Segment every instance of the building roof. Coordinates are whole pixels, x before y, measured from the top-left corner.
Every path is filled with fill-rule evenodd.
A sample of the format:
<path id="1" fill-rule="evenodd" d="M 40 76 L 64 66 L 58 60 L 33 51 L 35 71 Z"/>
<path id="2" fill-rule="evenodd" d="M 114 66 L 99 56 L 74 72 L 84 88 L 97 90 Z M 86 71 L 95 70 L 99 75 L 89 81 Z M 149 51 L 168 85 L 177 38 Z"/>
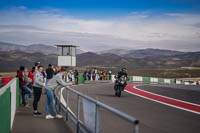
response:
<path id="1" fill-rule="evenodd" d="M 77 47 L 79 46 L 71 45 L 66 45 L 68 44 L 64 45 L 65 44 L 61 45 L 56 45 L 54 46 L 61 47 Z"/>

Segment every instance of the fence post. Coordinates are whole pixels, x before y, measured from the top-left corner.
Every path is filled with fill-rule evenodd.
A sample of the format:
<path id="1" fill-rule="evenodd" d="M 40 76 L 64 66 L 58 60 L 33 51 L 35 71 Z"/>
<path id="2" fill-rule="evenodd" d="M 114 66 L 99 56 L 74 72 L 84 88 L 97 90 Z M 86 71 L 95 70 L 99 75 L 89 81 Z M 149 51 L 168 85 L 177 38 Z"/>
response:
<path id="1" fill-rule="evenodd" d="M 98 133 L 98 122 L 99 108 L 97 104 L 96 104 L 95 117 L 95 133 Z"/>
<path id="2" fill-rule="evenodd" d="M 79 133 L 79 128 L 80 124 L 79 126 L 80 123 L 79 116 L 80 118 L 79 114 L 80 116 L 80 99 L 79 101 L 80 97 L 78 94 L 77 101 L 77 128 L 76 132 Z"/>
<path id="3" fill-rule="evenodd" d="M 136 124 L 134 126 L 134 133 L 139 133 L 139 126 L 140 125 Z"/>
<path id="4" fill-rule="evenodd" d="M 67 93 L 69 93 L 67 87 L 66 89 L 66 121 L 68 121 L 68 105 L 69 101 L 68 103 L 69 99 L 68 101 L 69 94 Z"/>

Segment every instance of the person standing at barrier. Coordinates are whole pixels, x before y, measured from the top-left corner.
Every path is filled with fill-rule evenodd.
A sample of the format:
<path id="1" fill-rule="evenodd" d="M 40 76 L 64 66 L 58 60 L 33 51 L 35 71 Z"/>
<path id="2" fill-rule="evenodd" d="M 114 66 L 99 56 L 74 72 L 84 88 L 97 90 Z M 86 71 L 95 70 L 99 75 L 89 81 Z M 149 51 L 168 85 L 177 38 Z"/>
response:
<path id="1" fill-rule="evenodd" d="M 83 77 L 86 82 L 87 79 L 88 71 L 86 71 L 88 70 L 84 71 L 83 76 Z"/>
<path id="2" fill-rule="evenodd" d="M 47 78 L 47 82 L 53 77 L 54 73 L 53 69 L 51 64 L 49 64 L 47 69 L 46 70 Z"/>
<path id="3" fill-rule="evenodd" d="M 53 78 L 49 80 L 45 89 L 46 89 L 46 104 L 45 108 L 46 112 L 46 117 L 44 118 L 48 119 L 59 118 L 59 119 L 63 118 L 63 116 L 58 114 L 56 111 L 56 109 L 54 101 L 55 101 L 54 98 L 54 91 L 55 89 L 59 89 L 59 88 L 67 86 L 71 86 L 72 85 L 71 81 L 70 83 L 67 83 L 61 78 L 66 74 L 67 70 L 65 67 L 62 67 L 60 72 L 53 77 Z M 51 107 L 53 114 L 53 116 L 51 115 L 49 111 L 49 107 Z"/>
<path id="4" fill-rule="evenodd" d="M 32 94 L 32 80 L 29 76 L 28 78 L 28 71 L 26 67 L 23 74 L 24 75 L 25 85 L 24 84 L 23 88 L 25 91 L 25 102 L 26 106 L 25 104 L 26 107 L 30 107 L 30 104 L 28 104 L 28 98 L 31 98 Z"/>
<path id="5" fill-rule="evenodd" d="M 35 69 L 35 67 L 32 67 L 32 70 L 30 72 L 29 70 L 28 77 L 32 79 L 32 86 L 34 82 Z"/>
<path id="6" fill-rule="evenodd" d="M 103 74 L 103 80 L 106 80 L 107 73 L 104 69 Z"/>
<path id="7" fill-rule="evenodd" d="M 26 103 L 25 98 L 25 93 L 26 95 L 24 88 L 23 90 L 23 86 L 27 83 L 25 83 L 24 73 L 23 75 L 25 68 L 24 66 L 20 66 L 20 68 L 17 72 L 17 76 L 15 77 L 19 78 L 19 84 L 21 91 L 22 99 L 22 103 L 25 107 Z"/>
<path id="8" fill-rule="evenodd" d="M 92 73 L 92 80 L 95 80 L 96 76 L 95 69 Z"/>
<path id="9" fill-rule="evenodd" d="M 33 107 L 34 111 L 33 114 L 34 116 L 41 115 L 41 113 L 37 110 L 38 104 L 39 101 L 42 93 L 42 88 L 46 87 L 45 86 L 45 80 L 43 74 L 42 75 L 43 70 L 43 66 L 39 66 L 38 68 L 38 72 L 37 70 L 34 76 L 34 81 L 33 88 L 34 94 Z"/>
<path id="10" fill-rule="evenodd" d="M 91 81 L 91 74 L 92 74 L 91 70 L 89 70 L 87 76 L 89 81 L 90 79 Z"/>
<path id="11" fill-rule="evenodd" d="M 111 69 L 108 73 L 109 77 L 109 80 L 111 80 L 111 76 L 112 72 Z"/>
<path id="12" fill-rule="evenodd" d="M 78 84 L 78 79 L 79 75 L 78 70 L 75 70 L 74 75 L 75 80 L 75 84 Z"/>
<path id="13" fill-rule="evenodd" d="M 70 71 L 67 73 L 68 78 L 70 82 L 72 81 L 72 77 L 73 73 L 72 70 L 68 70 Z"/>
<path id="14" fill-rule="evenodd" d="M 38 71 L 38 67 L 40 66 L 40 62 L 36 62 L 35 65 L 35 72 Z"/>

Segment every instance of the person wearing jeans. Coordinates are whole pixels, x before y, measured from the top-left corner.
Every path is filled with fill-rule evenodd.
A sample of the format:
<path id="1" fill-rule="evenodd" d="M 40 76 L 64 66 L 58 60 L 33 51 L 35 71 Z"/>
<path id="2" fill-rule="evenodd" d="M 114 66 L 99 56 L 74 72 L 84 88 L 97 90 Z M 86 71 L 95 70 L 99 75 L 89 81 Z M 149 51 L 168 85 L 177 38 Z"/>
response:
<path id="1" fill-rule="evenodd" d="M 62 78 L 62 76 L 66 74 L 66 69 L 67 68 L 63 67 L 61 68 L 61 72 L 60 72 L 53 77 L 53 78 L 48 81 L 46 88 L 46 117 L 44 118 L 49 119 L 53 119 L 54 117 L 57 118 L 63 118 L 63 116 L 58 114 L 57 114 L 55 106 L 54 97 L 54 91 L 55 89 L 59 89 L 60 87 L 64 87 L 70 85 L 72 85 L 72 83 L 66 83 Z M 52 108 L 53 116 L 51 114 L 50 116 L 49 107 L 51 107 Z"/>
<path id="2" fill-rule="evenodd" d="M 24 85 L 23 88 L 25 93 L 24 96 L 24 100 L 25 104 L 24 102 L 25 106 L 28 105 L 28 97 L 29 99 L 32 94 L 32 90 L 26 85 Z"/>
<path id="3" fill-rule="evenodd" d="M 53 115 L 58 117 L 58 115 L 55 107 L 54 94 L 53 90 L 51 90 L 47 88 L 45 88 L 46 94 L 46 107 L 45 105 L 46 116 L 50 116 L 49 107 L 51 107 L 53 114 Z M 45 118 L 48 119 L 48 117 Z"/>

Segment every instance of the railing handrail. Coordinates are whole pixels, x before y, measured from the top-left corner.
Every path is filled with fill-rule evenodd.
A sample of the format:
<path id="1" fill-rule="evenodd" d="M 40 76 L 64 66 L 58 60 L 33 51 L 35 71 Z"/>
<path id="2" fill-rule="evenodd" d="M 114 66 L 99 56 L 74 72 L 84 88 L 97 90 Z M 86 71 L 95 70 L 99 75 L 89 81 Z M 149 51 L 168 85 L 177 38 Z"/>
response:
<path id="1" fill-rule="evenodd" d="M 17 78 L 14 78 L 10 81 L 4 86 L 0 88 L 0 97 L 9 87 L 16 79 Z"/>
<path id="2" fill-rule="evenodd" d="M 83 94 L 80 92 L 76 90 L 71 88 L 71 87 L 68 86 L 64 87 L 76 94 L 90 101 L 95 103 L 99 106 L 115 114 L 128 121 L 135 124 L 139 124 L 139 120 L 138 120 L 135 118 L 122 112 L 107 105 L 92 98 L 84 94 Z"/>

